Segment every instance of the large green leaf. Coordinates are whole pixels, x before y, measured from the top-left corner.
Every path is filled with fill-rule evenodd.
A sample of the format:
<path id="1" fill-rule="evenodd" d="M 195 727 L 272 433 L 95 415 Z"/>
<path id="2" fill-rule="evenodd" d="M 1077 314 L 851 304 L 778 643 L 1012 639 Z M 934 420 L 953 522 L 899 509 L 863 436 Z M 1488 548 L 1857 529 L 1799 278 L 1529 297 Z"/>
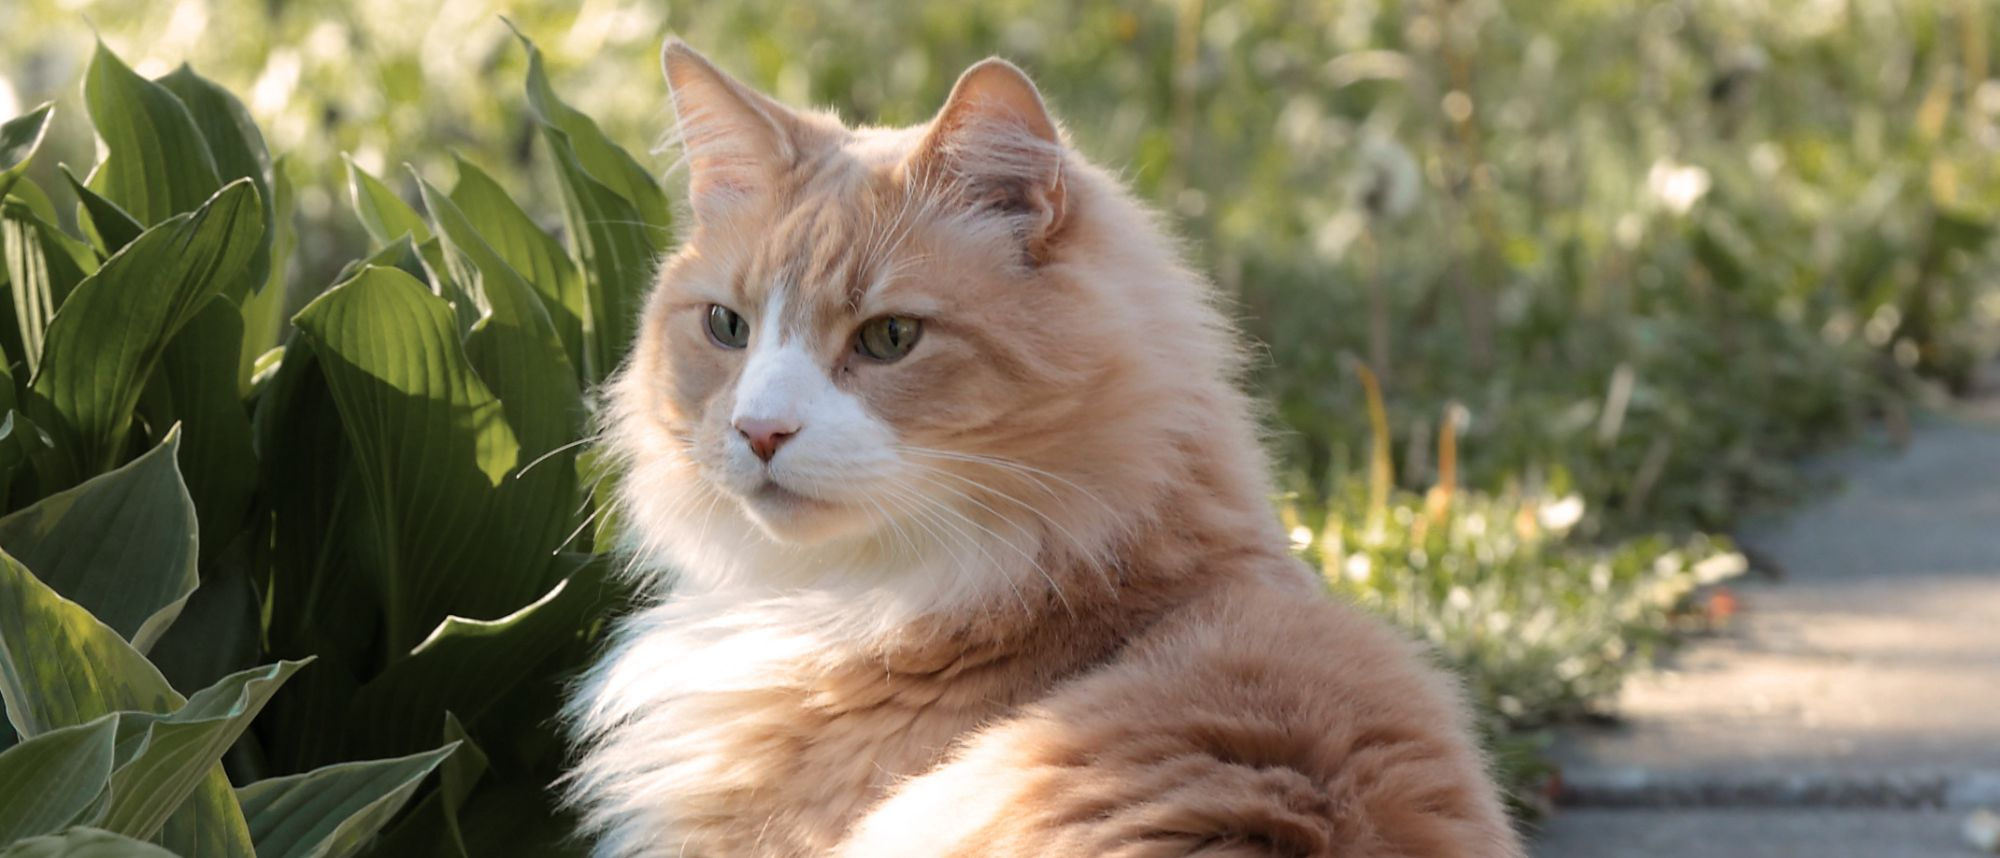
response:
<path id="1" fill-rule="evenodd" d="M 583 325 L 588 309 L 581 274 L 560 243 L 541 228 L 489 175 L 461 157 L 457 159 L 459 179 L 449 196 L 477 232 L 505 262 L 534 288 L 562 341 L 572 367 L 585 366 Z"/>
<path id="2" fill-rule="evenodd" d="M 150 838 L 165 825 L 178 807 L 206 781 L 208 773 L 216 770 L 222 756 L 248 726 L 279 686 L 306 662 L 287 661 L 239 672 L 198 693 L 172 714 L 162 716 L 127 715 L 127 719 L 149 719 L 145 736 L 135 754 L 112 775 L 110 806 L 94 824 L 107 830 L 140 838 Z"/>
<path id="3" fill-rule="evenodd" d="M 546 558 L 490 556 L 481 553 L 497 534 L 484 527 L 486 514 L 503 482 L 522 462 L 520 445 L 498 400 L 475 373 L 457 337 L 450 307 L 400 270 L 370 267 L 311 302 L 295 319 L 300 331 L 309 340 L 334 399 L 368 499 L 368 518 L 385 549 L 373 581 L 387 610 L 389 651 L 400 654 L 416 644 L 419 635 L 452 614 L 497 617 L 524 603 L 546 586 Z"/>
<path id="4" fill-rule="evenodd" d="M 222 186 L 212 152 L 186 105 L 168 89 L 135 73 L 100 42 L 85 76 L 85 104 L 107 154 L 92 178 L 92 187 L 146 225 L 154 225 L 198 207 Z"/>
<path id="5" fill-rule="evenodd" d="M 0 198 L 4 198 L 25 169 L 45 137 L 53 115 L 54 102 L 44 102 L 21 116 L 12 118 L 0 125 Z"/>
<path id="6" fill-rule="evenodd" d="M 0 858 L 184 858 L 158 846 L 94 828 L 75 827 L 58 834 L 37 837 L 15 843 L 0 850 Z"/>
<path id="7" fill-rule="evenodd" d="M 119 469 L 43 499 L 0 520 L 0 547 L 37 572 L 41 580 L 145 652 L 174 618 L 197 583 L 197 539 L 195 507 L 183 483 L 177 460 L 182 436 L 171 431 L 159 446 Z"/>
<path id="8" fill-rule="evenodd" d="M 8 201 L 0 205 L 0 253 L 3 257 L 24 358 L 31 372 L 39 365 L 47 326 L 71 291 L 96 268 L 96 260 L 89 250 L 34 214 L 24 203 Z"/>
<path id="9" fill-rule="evenodd" d="M 56 594 L 10 555 L 0 554 L 0 635 L 0 695 L 5 701 L 9 722 L 26 738 L 62 727 L 80 724 L 125 708 L 161 713 L 178 707 L 182 701 L 137 650 L 80 606 Z"/>
<path id="10" fill-rule="evenodd" d="M 543 597 L 504 618 L 482 621 L 448 616 L 407 658 L 392 664 L 383 674 L 362 687 L 350 707 L 350 721 L 372 737 L 370 747 L 403 747 L 435 740 L 435 727 L 449 712 L 475 719 L 571 641 L 611 599 L 606 586 L 609 563 L 597 556 L 563 555 L 563 567 L 575 570 Z"/>
<path id="11" fill-rule="evenodd" d="M 670 211 L 664 193 L 646 170 L 602 133 L 592 120 L 561 102 L 547 82 L 538 48 L 524 36 L 520 37 L 531 58 L 527 86 L 529 103 L 557 166 L 567 232 L 574 254 L 581 260 L 588 299 L 586 381 L 595 384 L 615 369 L 628 350 L 659 255 L 671 239 Z"/>
<path id="12" fill-rule="evenodd" d="M 254 183 L 260 200 L 266 201 L 263 211 L 264 227 L 257 252 L 251 259 L 248 274 L 225 294 L 240 304 L 251 291 L 264 287 L 271 268 L 271 245 L 275 238 L 276 207 L 267 203 L 274 199 L 268 178 L 271 168 L 270 158 L 262 136 L 244 105 L 231 93 L 196 73 L 184 63 L 172 73 L 161 78 L 156 82 L 177 96 L 188 110 L 214 158 L 218 177 L 224 182 L 246 177 Z"/>
<path id="13" fill-rule="evenodd" d="M 84 724 L 50 731 L 0 753 L 0 844 L 62 830 L 89 809 L 106 788 L 112 771 L 114 745 L 119 718 L 114 712 Z"/>
<path id="14" fill-rule="evenodd" d="M 580 385 L 561 341 L 538 294 L 479 233 L 463 211 L 437 188 L 419 181 L 424 201 L 434 220 L 453 278 L 473 295 L 484 311 L 466 339 L 466 350 L 482 380 L 499 396 L 509 423 L 521 443 L 523 455 L 534 460 L 574 440 L 580 432 L 583 415 Z M 544 498 L 568 496 L 573 480 L 573 455 L 559 455 L 519 478 L 541 480 L 525 493 L 540 496 L 531 507 L 516 510 L 522 517 L 509 517 L 515 529 L 527 531 L 532 540 L 540 541 L 551 524 L 559 529 L 567 520 L 568 510 L 550 510 Z M 548 467 L 548 478 L 541 478 L 543 465 Z"/>
<path id="15" fill-rule="evenodd" d="M 336 764 L 299 775 L 263 780 L 236 791 L 249 823 L 259 858 L 343 858 L 356 854 L 399 811 L 423 780 L 459 747 L 455 742 L 442 748 L 398 758 Z"/>
<path id="16" fill-rule="evenodd" d="M 113 466 L 122 453 L 140 394 L 173 337 L 248 263 L 262 229 L 260 208 L 253 185 L 239 179 L 192 213 L 176 216 L 147 231 L 75 288 L 48 327 L 42 366 L 30 383 L 29 416 L 59 439 L 58 455 L 50 458 L 44 488 L 61 488 Z"/>
<path id="17" fill-rule="evenodd" d="M 155 428 L 180 424 L 186 432 L 179 458 L 189 491 L 199 512 L 201 559 L 205 570 L 245 525 L 257 483 L 257 464 L 251 436 L 250 414 L 239 394 L 238 377 L 244 332 L 242 314 L 227 295 L 216 295 L 174 336 L 142 394 L 138 412 Z"/>
<path id="18" fill-rule="evenodd" d="M 270 652 L 285 658 L 317 653 L 321 660 L 283 689 L 258 727 L 274 772 L 293 773 L 347 758 L 345 713 L 363 673 L 379 656 L 384 608 L 375 587 L 368 584 L 382 567 L 365 494 L 342 429 L 341 418 L 307 337 L 295 337 L 285 348 L 283 360 L 258 403 L 256 426 L 264 491 L 271 512 L 270 575 L 266 587 Z"/>
<path id="19" fill-rule="evenodd" d="M 160 714 L 176 711 L 186 702 L 142 655 L 82 607 L 56 594 L 10 555 L 0 552 L 0 691 L 10 723 L 26 739 L 124 710 Z M 211 765 L 200 783 L 159 834 L 159 841 L 186 858 L 252 858 L 253 854 L 243 817 L 220 765 Z"/>

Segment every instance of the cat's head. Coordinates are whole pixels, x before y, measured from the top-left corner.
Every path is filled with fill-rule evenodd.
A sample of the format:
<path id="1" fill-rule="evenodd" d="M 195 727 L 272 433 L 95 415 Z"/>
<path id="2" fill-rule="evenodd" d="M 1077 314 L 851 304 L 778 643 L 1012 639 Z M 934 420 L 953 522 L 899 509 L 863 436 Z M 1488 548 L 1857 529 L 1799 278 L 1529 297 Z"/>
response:
<path id="1" fill-rule="evenodd" d="M 1030 78 L 1005 60 L 987 60 L 965 71 L 934 120 L 906 129 L 848 128 L 829 115 L 792 110 L 728 77 L 685 45 L 672 41 L 663 54 L 687 176 L 692 229 L 664 264 L 641 324 L 633 356 L 612 387 L 608 439 L 627 462 L 620 492 L 637 549 L 705 583 L 798 584 L 895 572 L 937 577 L 940 589 L 974 585 L 986 566 L 1013 585 L 1064 551 L 1088 557 L 1118 532 L 1149 489 L 1145 462 L 1168 456 L 1173 426 L 1200 425 L 1206 385 L 1231 372 L 1233 347 L 1207 307 L 1205 286 L 1179 269 L 1172 246 L 1109 177 L 1085 164 L 1068 146 Z"/>

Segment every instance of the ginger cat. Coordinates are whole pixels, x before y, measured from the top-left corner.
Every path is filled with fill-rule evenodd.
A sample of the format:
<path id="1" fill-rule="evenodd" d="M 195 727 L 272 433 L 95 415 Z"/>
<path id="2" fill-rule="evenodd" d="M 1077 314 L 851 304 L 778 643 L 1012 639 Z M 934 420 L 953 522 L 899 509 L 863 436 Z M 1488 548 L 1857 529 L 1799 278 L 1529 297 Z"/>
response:
<path id="1" fill-rule="evenodd" d="M 1028 77 L 997 58 L 971 67 L 932 122 L 910 129 L 848 128 L 830 115 L 792 110 L 740 84 L 676 40 L 663 53 L 688 171 L 693 233 L 663 264 L 632 358 L 609 388 L 605 438 L 624 466 L 618 501 L 654 602 L 623 620 L 568 711 L 582 752 L 567 784 L 601 856 L 1521 856 L 1455 689 L 1411 641 L 1325 594 L 1277 524 L 1252 404 L 1238 386 L 1246 345 L 1156 221 L 1115 179 L 1069 148 Z"/>

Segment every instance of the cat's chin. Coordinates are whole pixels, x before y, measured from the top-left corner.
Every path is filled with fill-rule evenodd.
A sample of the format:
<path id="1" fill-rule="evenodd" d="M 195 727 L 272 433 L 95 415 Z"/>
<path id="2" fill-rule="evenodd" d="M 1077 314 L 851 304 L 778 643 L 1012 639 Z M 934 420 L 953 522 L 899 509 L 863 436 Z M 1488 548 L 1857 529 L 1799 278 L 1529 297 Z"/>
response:
<path id="1" fill-rule="evenodd" d="M 767 482 L 740 498 L 743 510 L 765 535 L 777 542 L 795 545 L 809 545 L 833 541 L 856 533 L 867 527 L 867 516 L 847 506 L 811 497 L 785 488 L 773 482 Z"/>

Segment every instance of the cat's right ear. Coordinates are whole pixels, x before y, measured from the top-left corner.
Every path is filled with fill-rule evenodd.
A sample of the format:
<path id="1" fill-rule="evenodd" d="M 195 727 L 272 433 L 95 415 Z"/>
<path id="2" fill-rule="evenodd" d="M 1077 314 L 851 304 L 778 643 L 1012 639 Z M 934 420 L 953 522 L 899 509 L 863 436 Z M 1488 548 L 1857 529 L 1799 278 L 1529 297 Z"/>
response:
<path id="1" fill-rule="evenodd" d="M 678 124 L 678 137 L 689 173 L 689 199 L 698 222 L 718 218 L 749 199 L 766 192 L 797 160 L 798 119 L 790 110 L 725 74 L 683 41 L 670 37 L 663 47 L 662 62 Z"/>

